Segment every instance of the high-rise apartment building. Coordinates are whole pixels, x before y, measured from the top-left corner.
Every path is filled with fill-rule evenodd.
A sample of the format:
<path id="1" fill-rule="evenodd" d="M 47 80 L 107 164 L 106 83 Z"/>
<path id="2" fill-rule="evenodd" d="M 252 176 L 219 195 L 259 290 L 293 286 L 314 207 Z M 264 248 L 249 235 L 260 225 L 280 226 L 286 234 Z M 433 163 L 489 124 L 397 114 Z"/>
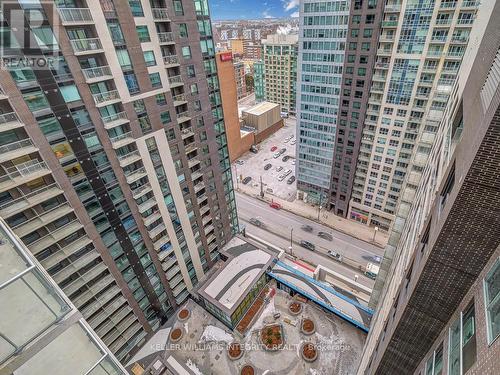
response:
<path id="1" fill-rule="evenodd" d="M 0 295 L 2 301 L 0 309 L 2 318 L 0 325 L 0 373 L 5 374 L 40 374 L 67 375 L 69 367 L 74 374 L 95 374 L 126 375 L 126 371 L 99 338 L 72 303 L 8 226 L 0 219 Z"/>
<path id="2" fill-rule="evenodd" d="M 357 374 L 500 374 L 500 260 L 500 216 L 498 212 L 498 199 L 500 192 L 500 74 L 500 3 L 493 1 L 483 1 L 480 6 L 457 79 L 450 92 L 449 99 L 435 133 L 435 137 L 410 207 L 398 205 L 398 214 L 406 217 L 401 229 L 393 230 L 391 237 L 398 238 L 397 245 L 387 247 L 383 262 L 389 261 L 390 267 L 378 276 L 386 283 L 372 296 L 378 303 Z"/>
<path id="3" fill-rule="evenodd" d="M 246 96 L 247 95 L 246 84 L 245 64 L 242 60 L 237 60 L 233 62 L 233 64 L 234 70 L 237 88 L 237 98 L 238 100 Z"/>
<path id="4" fill-rule="evenodd" d="M 347 216 L 361 138 L 368 101 L 377 51 L 381 18 L 384 5 L 384 1 L 351 1 L 349 22 L 342 76 L 342 83 L 340 95 L 334 154 L 328 208 L 338 215 Z"/>
<path id="5" fill-rule="evenodd" d="M 265 75 L 265 68 L 263 60 L 255 61 L 253 65 L 254 71 L 253 78 L 254 76 L 254 83 L 255 99 L 257 103 L 265 100 L 265 83 L 264 79 Z"/>
<path id="6" fill-rule="evenodd" d="M 207 1 L 201 0 L 183 3 L 95 0 L 72 2 L 2 2 L 2 69 L 0 73 L 0 215 L 38 260 L 119 360 L 125 361 L 188 296 L 189 291 L 204 275 L 218 257 L 218 250 L 231 236 L 238 226 Z M 17 63 L 31 60 L 39 61 L 32 67 Z M 37 18 L 36 26 L 27 22 Z"/>
<path id="7" fill-rule="evenodd" d="M 421 175 L 447 101 L 464 53 L 479 2 L 468 0 L 454 0 L 438 1 L 427 0 L 423 1 L 393 1 L 386 3 L 382 21 L 373 82 L 370 93 L 349 210 L 349 216 L 363 223 L 376 226 L 383 230 L 388 230 L 395 219 L 396 208 L 403 191 L 403 182 L 406 175 L 411 177 L 404 188 L 406 205 L 410 203 Z"/>
<path id="8" fill-rule="evenodd" d="M 273 34 L 267 36 L 267 38 L 262 40 L 262 54 L 263 68 L 264 100 L 281 105 L 281 110 L 295 116 L 296 96 L 297 66 L 297 50 L 298 36 L 295 34 Z"/>
<path id="9" fill-rule="evenodd" d="M 300 2 L 299 21 L 298 76 L 297 85 L 297 163 L 296 167 L 297 185 L 298 190 L 307 193 L 307 199 L 321 203 L 326 202 L 330 189 L 332 166 L 338 117 L 340 93 L 348 25 L 349 13 L 349 2 L 343 1 L 335 1 L 329 2 L 310 0 L 304 0 Z"/>

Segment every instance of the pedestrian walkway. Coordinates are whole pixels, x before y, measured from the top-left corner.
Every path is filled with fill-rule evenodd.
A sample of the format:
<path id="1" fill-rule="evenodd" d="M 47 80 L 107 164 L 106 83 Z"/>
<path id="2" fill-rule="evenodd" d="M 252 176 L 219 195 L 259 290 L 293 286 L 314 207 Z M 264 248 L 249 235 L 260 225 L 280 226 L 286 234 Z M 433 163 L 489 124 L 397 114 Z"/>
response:
<path id="1" fill-rule="evenodd" d="M 388 239 L 388 234 L 379 230 L 375 235 L 375 229 L 349 219 L 337 216 L 332 213 L 325 210 L 321 210 L 318 220 L 318 207 L 307 203 L 297 199 L 291 202 L 283 199 L 278 198 L 270 194 L 265 194 L 264 198 L 260 198 L 257 191 L 250 186 L 239 184 L 239 192 L 252 197 L 269 202 L 273 201 L 279 203 L 283 209 L 298 215 L 305 217 L 356 238 L 383 248 L 386 246 Z"/>

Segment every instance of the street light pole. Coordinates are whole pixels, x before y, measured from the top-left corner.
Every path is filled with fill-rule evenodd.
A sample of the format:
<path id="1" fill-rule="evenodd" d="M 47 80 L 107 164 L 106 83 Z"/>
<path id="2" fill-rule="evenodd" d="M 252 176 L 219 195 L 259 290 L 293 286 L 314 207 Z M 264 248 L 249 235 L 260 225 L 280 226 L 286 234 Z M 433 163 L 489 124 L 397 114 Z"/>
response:
<path id="1" fill-rule="evenodd" d="M 318 213 L 318 221 L 320 221 L 320 213 L 322 206 L 321 207 L 322 201 L 322 192 L 320 192 L 319 202 Z"/>
<path id="2" fill-rule="evenodd" d="M 293 239 L 293 228 L 291 228 L 290 235 L 290 247 L 289 245 L 290 255 L 294 256 L 293 255 L 292 249 Z"/>
<path id="3" fill-rule="evenodd" d="M 262 180 L 262 176 L 260 176 L 260 194 L 261 198 L 264 198 L 263 184 Z"/>

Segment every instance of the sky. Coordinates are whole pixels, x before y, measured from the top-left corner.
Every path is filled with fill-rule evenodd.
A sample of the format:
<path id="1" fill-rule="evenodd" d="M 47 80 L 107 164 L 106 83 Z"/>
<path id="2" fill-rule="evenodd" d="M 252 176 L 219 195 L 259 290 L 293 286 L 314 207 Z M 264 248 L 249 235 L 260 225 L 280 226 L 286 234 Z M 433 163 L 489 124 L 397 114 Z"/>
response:
<path id="1" fill-rule="evenodd" d="M 299 0 L 209 0 L 211 15 L 213 20 L 251 19 L 273 18 L 298 17 L 298 10 Z"/>

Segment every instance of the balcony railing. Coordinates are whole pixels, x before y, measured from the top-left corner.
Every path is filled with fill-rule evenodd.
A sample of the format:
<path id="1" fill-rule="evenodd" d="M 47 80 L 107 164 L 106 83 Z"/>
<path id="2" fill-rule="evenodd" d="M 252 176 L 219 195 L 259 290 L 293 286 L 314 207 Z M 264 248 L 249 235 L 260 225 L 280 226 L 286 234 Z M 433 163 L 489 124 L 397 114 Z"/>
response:
<path id="1" fill-rule="evenodd" d="M 93 97 L 97 105 L 100 104 L 110 101 L 116 100 L 118 99 L 119 101 L 120 97 L 119 94 L 117 90 L 112 90 L 110 91 L 101 93 L 93 94 Z"/>
<path id="2" fill-rule="evenodd" d="M 178 64 L 179 62 L 177 55 L 168 55 L 163 57 L 164 63 L 166 65 Z"/>
<path id="3" fill-rule="evenodd" d="M 163 8 L 152 8 L 152 13 L 154 21 L 155 20 L 169 20 L 167 9 Z"/>
<path id="4" fill-rule="evenodd" d="M 132 138 L 132 132 L 127 132 L 112 138 L 110 138 L 111 143 L 115 144 L 116 143 L 124 140 L 128 138 Z"/>
<path id="5" fill-rule="evenodd" d="M 106 128 L 109 128 L 111 124 L 115 123 L 119 123 L 128 121 L 127 115 L 125 111 L 117 113 L 107 116 L 101 118 Z"/>
<path id="6" fill-rule="evenodd" d="M 189 112 L 187 111 L 183 111 L 185 112 L 181 112 L 177 114 L 177 118 L 179 122 L 180 119 L 186 120 L 189 119 Z"/>
<path id="7" fill-rule="evenodd" d="M 85 39 L 74 39 L 70 41 L 75 53 L 82 52 L 91 52 L 101 50 L 103 50 L 103 48 L 99 38 L 89 38 Z"/>
<path id="8" fill-rule="evenodd" d="M 84 75 L 87 80 L 92 80 L 108 76 L 112 79 L 112 74 L 111 70 L 109 66 L 99 66 L 101 67 L 96 67 L 84 69 L 82 71 Z"/>
<path id="9" fill-rule="evenodd" d="M 0 125 L 1 125 L 14 122 L 20 122 L 20 120 L 18 116 L 15 112 L 10 112 L 8 113 L 0 114 Z"/>
<path id="10" fill-rule="evenodd" d="M 33 143 L 30 139 L 25 139 L 18 141 L 7 144 L 0 146 L 0 155 L 2 155 L 23 148 L 35 147 Z"/>
<path id="11" fill-rule="evenodd" d="M 182 78 L 180 75 L 176 75 L 178 76 L 169 77 L 169 83 L 172 84 L 183 83 Z"/>
<path id="12" fill-rule="evenodd" d="M 7 174 L 0 176 L 0 184 L 13 179 L 20 177 L 24 177 L 41 171 L 48 170 L 48 168 L 45 162 L 41 162 L 37 160 L 32 160 L 27 162 L 16 165 L 7 169 Z"/>
<path id="13" fill-rule="evenodd" d="M 181 94 L 174 96 L 173 99 L 174 102 L 182 102 L 186 101 L 186 96 L 184 94 Z"/>
<path id="14" fill-rule="evenodd" d="M 174 42 L 174 37 L 172 32 L 158 32 L 157 35 L 158 33 L 159 42 L 162 43 Z"/>
<path id="15" fill-rule="evenodd" d="M 87 8 L 58 8 L 59 13 L 63 24 L 73 24 L 88 23 L 93 22 L 93 19 L 90 10 Z"/>

